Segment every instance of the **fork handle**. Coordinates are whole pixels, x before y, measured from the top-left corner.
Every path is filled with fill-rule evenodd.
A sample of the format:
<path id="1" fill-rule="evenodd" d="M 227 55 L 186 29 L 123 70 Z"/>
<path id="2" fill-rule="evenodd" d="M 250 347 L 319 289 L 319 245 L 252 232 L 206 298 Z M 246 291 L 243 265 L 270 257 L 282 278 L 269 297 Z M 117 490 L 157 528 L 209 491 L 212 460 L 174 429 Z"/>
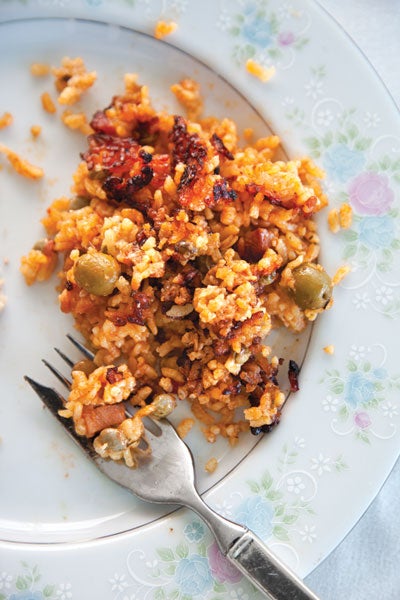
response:
<path id="1" fill-rule="evenodd" d="M 222 552 L 236 568 L 240 571 L 270 600 L 318 600 L 317 596 L 287 567 L 280 561 L 252 531 L 219 515 L 205 503 L 196 491 L 192 496 L 190 501 L 185 502 L 186 506 L 190 507 L 207 523 L 214 535 Z"/>
<path id="2" fill-rule="evenodd" d="M 247 530 L 230 548 L 226 556 L 251 582 L 271 600 L 318 600 L 317 596 L 289 569 L 279 560 L 253 532 Z"/>

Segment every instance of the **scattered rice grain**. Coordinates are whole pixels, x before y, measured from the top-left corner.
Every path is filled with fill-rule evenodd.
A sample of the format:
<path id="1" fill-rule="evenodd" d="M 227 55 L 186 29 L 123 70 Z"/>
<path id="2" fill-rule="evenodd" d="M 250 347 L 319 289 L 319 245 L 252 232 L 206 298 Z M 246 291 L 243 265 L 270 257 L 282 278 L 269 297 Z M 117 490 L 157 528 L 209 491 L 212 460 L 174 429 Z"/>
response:
<path id="1" fill-rule="evenodd" d="M 160 20 L 156 24 L 154 32 L 154 37 L 157 39 L 161 39 L 171 34 L 175 31 L 176 31 L 178 26 L 176 22 L 170 21 L 165 21 Z"/>
<path id="2" fill-rule="evenodd" d="M 32 75 L 36 77 L 40 77 L 48 75 L 50 72 L 50 67 L 48 64 L 40 63 L 33 63 L 32 65 L 31 63 L 30 71 Z"/>
<path id="3" fill-rule="evenodd" d="M 351 271 L 351 267 L 348 265 L 344 265 L 338 269 L 332 278 L 332 284 L 334 285 L 338 285 L 343 279 Z"/>
<path id="4" fill-rule="evenodd" d="M 331 209 L 328 214 L 328 224 L 329 228 L 332 233 L 337 233 L 340 229 L 339 214 L 337 210 L 338 209 Z"/>
<path id="5" fill-rule="evenodd" d="M 45 111 L 50 114 L 54 114 L 56 111 L 56 107 L 49 93 L 48 92 L 44 92 L 41 96 L 41 100 L 42 106 Z"/>
<path id="6" fill-rule="evenodd" d="M 40 125 L 32 125 L 30 129 L 30 132 L 33 138 L 36 138 L 41 134 L 42 128 Z"/>
<path id="7" fill-rule="evenodd" d="M 61 62 L 61 66 L 52 68 L 52 72 L 55 77 L 55 87 L 59 94 L 58 99 L 58 103 L 64 105 L 74 105 L 88 89 L 93 86 L 98 76 L 95 71 L 88 72 L 82 58 L 79 57 L 75 58 L 64 57 Z"/>
<path id="8" fill-rule="evenodd" d="M 44 173 L 43 169 L 34 165 L 33 165 L 16 153 L 4 145 L 0 143 L 0 153 L 5 155 L 15 171 L 19 174 L 27 178 L 34 179 L 39 179 L 43 177 Z"/>
<path id="9" fill-rule="evenodd" d="M 328 345 L 323 348 L 324 352 L 330 355 L 333 355 L 335 350 L 334 345 L 330 344 L 331 345 Z"/>
<path id="10" fill-rule="evenodd" d="M 86 116 L 83 112 L 75 113 L 67 109 L 62 113 L 61 118 L 62 122 L 69 128 L 73 130 L 78 130 L 85 135 L 90 135 L 93 131 L 89 124 Z"/>
<path id="11" fill-rule="evenodd" d="M 9 126 L 13 123 L 13 115 L 9 112 L 5 112 L 4 114 L 0 116 L 0 129 L 3 129 Z"/>
<path id="12" fill-rule="evenodd" d="M 218 465 L 218 460 L 214 457 L 213 457 L 209 459 L 205 465 L 205 469 L 209 474 L 214 473 Z"/>
<path id="13" fill-rule="evenodd" d="M 4 283 L 4 279 L 0 279 L 0 312 L 3 310 L 6 304 L 6 297 L 2 292 L 2 288 Z"/>
<path id="14" fill-rule="evenodd" d="M 185 418 L 177 425 L 176 429 L 181 439 L 184 439 L 188 434 L 193 427 L 195 422 L 194 419 L 190 418 Z"/>
<path id="15" fill-rule="evenodd" d="M 264 83 L 269 81 L 275 74 L 276 70 L 274 66 L 268 67 L 269 68 L 264 67 L 253 59 L 248 59 L 246 62 L 246 68 L 249 73 L 259 79 Z"/>
<path id="16" fill-rule="evenodd" d="M 340 227 L 344 229 L 347 229 L 351 227 L 352 223 L 352 217 L 353 213 L 352 208 L 348 203 L 344 203 L 340 206 L 339 211 L 339 217 Z"/>

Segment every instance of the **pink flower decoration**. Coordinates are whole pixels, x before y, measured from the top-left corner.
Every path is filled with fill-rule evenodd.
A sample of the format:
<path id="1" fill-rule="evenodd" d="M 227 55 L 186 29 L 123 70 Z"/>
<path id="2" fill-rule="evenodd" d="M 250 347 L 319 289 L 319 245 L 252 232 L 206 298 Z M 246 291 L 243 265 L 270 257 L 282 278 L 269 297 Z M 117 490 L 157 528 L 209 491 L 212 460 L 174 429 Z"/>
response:
<path id="1" fill-rule="evenodd" d="M 372 421 L 370 417 L 367 413 L 363 412 L 356 412 L 354 416 L 354 421 L 357 426 L 361 429 L 367 429 L 372 423 Z"/>
<path id="2" fill-rule="evenodd" d="M 213 576 L 218 582 L 222 583 L 226 582 L 235 583 L 239 582 L 242 578 L 242 574 L 232 565 L 229 560 L 225 558 L 219 549 L 217 544 L 215 541 L 208 549 L 208 558 L 211 572 Z"/>
<path id="3" fill-rule="evenodd" d="M 364 172 L 359 175 L 350 183 L 349 190 L 349 195 L 352 206 L 359 214 L 370 215 L 382 215 L 388 211 L 394 200 L 394 192 L 389 186 L 389 178 L 385 175 L 369 172 Z"/>
<path id="4" fill-rule="evenodd" d="M 285 31 L 287 32 L 283 32 L 279 33 L 278 38 L 278 43 L 282 46 L 287 46 L 291 45 L 295 41 L 295 37 L 294 33 L 290 31 Z"/>

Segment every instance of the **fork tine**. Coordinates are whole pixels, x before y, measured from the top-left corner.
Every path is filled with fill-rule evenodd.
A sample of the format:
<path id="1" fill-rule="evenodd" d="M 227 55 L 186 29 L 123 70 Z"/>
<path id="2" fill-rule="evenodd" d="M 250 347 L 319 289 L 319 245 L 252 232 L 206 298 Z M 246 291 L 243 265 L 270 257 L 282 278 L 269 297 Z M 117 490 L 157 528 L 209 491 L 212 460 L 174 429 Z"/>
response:
<path id="1" fill-rule="evenodd" d="M 42 358 L 42 361 L 45 365 L 67 389 L 70 389 L 71 385 L 71 381 L 65 377 L 65 376 L 46 360 Z"/>
<path id="2" fill-rule="evenodd" d="M 30 385 L 46 406 L 55 416 L 59 409 L 63 408 L 64 404 L 64 400 L 62 396 L 52 388 L 47 387 L 39 383 L 28 376 L 25 375 L 24 378 Z"/>
<path id="3" fill-rule="evenodd" d="M 73 367 L 75 363 L 65 354 L 59 349 L 58 348 L 54 348 L 54 349 L 58 354 L 71 369 Z"/>
<path id="4" fill-rule="evenodd" d="M 95 355 L 90 351 L 82 344 L 72 336 L 70 334 L 66 334 L 67 337 L 74 346 L 83 354 L 90 360 L 93 360 Z"/>
<path id="5" fill-rule="evenodd" d="M 64 406 L 64 400 L 62 396 L 52 388 L 47 387 L 39 383 L 28 376 L 25 375 L 24 378 L 29 384 L 42 401 L 44 405 L 48 408 L 50 412 L 61 424 L 64 429 L 83 450 L 92 458 L 96 458 L 97 455 L 90 440 L 84 436 L 80 436 L 76 433 L 72 421 L 61 416 L 58 412 Z"/>

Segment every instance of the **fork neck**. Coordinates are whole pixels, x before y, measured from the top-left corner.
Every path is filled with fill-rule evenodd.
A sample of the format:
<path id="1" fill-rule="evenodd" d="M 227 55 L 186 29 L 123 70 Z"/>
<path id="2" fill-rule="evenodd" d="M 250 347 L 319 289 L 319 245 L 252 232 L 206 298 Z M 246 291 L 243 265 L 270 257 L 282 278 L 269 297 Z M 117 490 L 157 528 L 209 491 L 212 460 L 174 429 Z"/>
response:
<path id="1" fill-rule="evenodd" d="M 200 496 L 197 491 L 198 490 L 193 489 L 193 495 L 185 501 L 185 506 L 189 507 L 202 518 L 208 526 L 214 535 L 221 551 L 225 556 L 236 540 L 238 540 L 243 534 L 247 532 L 246 528 L 223 517 L 210 508 Z"/>

